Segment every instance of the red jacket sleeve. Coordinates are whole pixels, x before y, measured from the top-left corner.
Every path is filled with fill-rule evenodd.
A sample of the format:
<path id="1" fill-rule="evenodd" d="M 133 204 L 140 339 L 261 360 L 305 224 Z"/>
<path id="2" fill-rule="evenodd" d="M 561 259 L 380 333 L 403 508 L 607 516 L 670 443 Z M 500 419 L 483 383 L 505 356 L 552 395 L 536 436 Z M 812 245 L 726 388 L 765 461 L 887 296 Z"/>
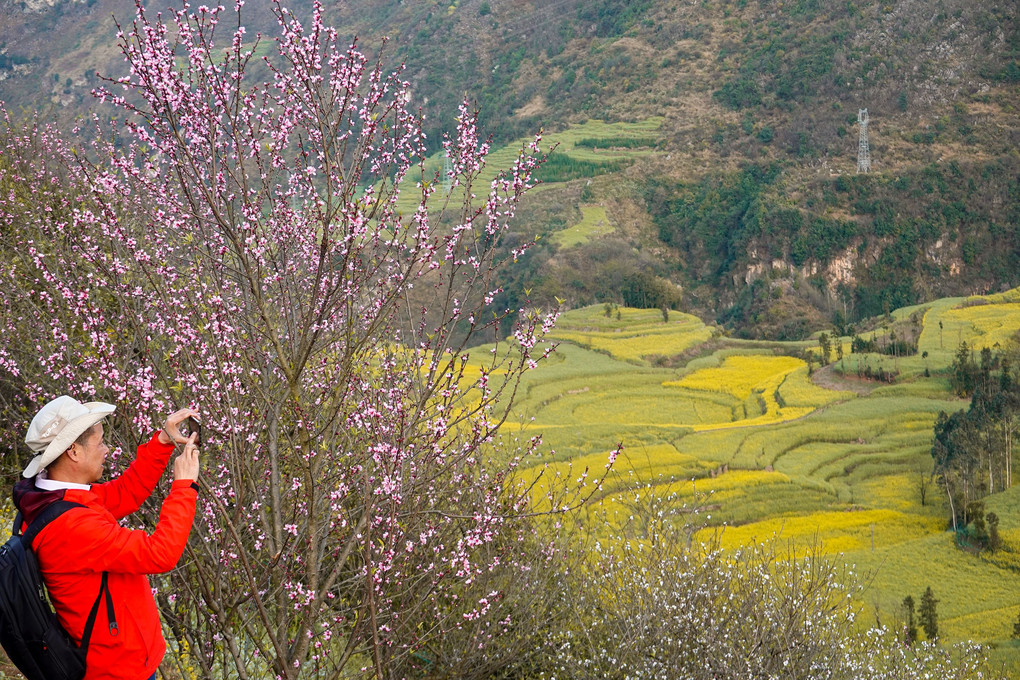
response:
<path id="1" fill-rule="evenodd" d="M 91 490 L 99 500 L 114 516 L 118 520 L 136 511 L 146 499 L 151 495 L 164 471 L 174 448 L 174 444 L 164 444 L 159 441 L 159 430 L 148 441 L 138 447 L 136 457 L 127 470 L 115 479 L 102 484 L 92 484 Z"/>
<path id="2" fill-rule="evenodd" d="M 162 573 L 173 569 L 177 564 L 185 548 L 194 518 L 197 494 L 190 480 L 176 480 L 163 504 L 158 524 L 152 534 L 139 530 L 126 529 L 94 509 L 80 508 L 70 510 L 56 520 L 74 529 L 52 531 L 48 528 L 40 535 L 40 539 L 54 542 L 46 548 L 53 554 L 74 555 L 77 562 L 70 571 L 85 571 L 144 574 Z M 64 546 L 56 545 L 63 542 L 74 544 Z"/>

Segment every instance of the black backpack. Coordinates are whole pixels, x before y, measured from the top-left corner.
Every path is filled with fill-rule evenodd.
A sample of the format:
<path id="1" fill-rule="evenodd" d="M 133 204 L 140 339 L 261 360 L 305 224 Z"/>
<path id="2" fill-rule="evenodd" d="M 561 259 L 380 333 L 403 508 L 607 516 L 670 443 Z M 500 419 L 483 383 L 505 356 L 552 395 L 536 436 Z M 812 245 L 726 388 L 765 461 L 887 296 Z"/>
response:
<path id="1" fill-rule="evenodd" d="M 31 548 L 36 535 L 50 522 L 69 509 L 83 506 L 78 503 L 60 500 L 51 504 L 36 517 L 22 535 L 17 534 L 23 522 L 21 513 L 17 513 L 11 537 L 0 549 L 0 642 L 10 659 L 28 680 L 80 680 L 85 674 L 87 650 L 100 603 L 105 592 L 111 634 L 116 635 L 118 631 L 107 581 L 108 573 L 103 572 L 99 593 L 88 618 L 80 648 L 61 626 L 48 600 L 35 555 Z"/>

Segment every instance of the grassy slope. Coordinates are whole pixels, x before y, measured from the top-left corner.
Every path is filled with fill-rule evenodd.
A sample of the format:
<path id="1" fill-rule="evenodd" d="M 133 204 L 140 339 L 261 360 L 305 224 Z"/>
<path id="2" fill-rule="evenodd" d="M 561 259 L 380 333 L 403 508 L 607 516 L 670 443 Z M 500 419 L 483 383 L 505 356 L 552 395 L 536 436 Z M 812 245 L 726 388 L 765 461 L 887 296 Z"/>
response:
<path id="1" fill-rule="evenodd" d="M 966 402 L 953 397 L 943 374 L 960 339 L 978 347 L 999 345 L 1020 330 L 1020 310 L 1015 294 L 975 299 L 945 299 L 892 313 L 892 321 L 924 318 L 918 355 L 897 360 L 900 376 L 897 384 L 876 387 L 829 374 L 828 378 L 856 390 L 839 392 L 822 389 L 808 380 L 806 364 L 776 351 L 798 354 L 809 347 L 806 343 L 734 343 L 718 337 L 694 318 L 674 312 L 666 323 L 659 311 L 613 310 L 598 305 L 566 313 L 554 334 L 561 344 L 550 362 L 528 377 L 518 410 L 532 420 L 527 433 L 541 433 L 552 450 L 542 462 L 554 472 L 576 476 L 581 469 L 603 470 L 608 450 L 621 440 L 626 446 L 605 484 L 600 506 L 619 518 L 628 516 L 630 504 L 620 491 L 632 488 L 635 480 L 652 485 L 659 493 L 674 492 L 705 508 L 706 532 L 722 531 L 724 546 L 777 537 L 801 546 L 817 541 L 871 579 L 862 604 L 866 620 L 897 626 L 900 602 L 909 594 L 917 600 L 929 584 L 939 599 L 940 626 L 944 640 L 976 639 L 996 644 L 1002 659 L 1013 661 L 1012 625 L 1020 611 L 1020 489 L 988 497 L 988 507 L 1000 514 L 1006 548 L 996 555 L 974 555 L 954 548 L 938 489 L 932 485 L 922 506 L 919 487 L 930 473 L 932 424 L 939 411 L 966 408 Z M 765 422 L 753 407 L 762 388 L 777 390 L 791 417 Z M 691 360 L 669 369 L 652 365 L 664 344 L 685 348 Z M 848 369 L 859 358 L 847 351 Z"/>
<path id="2" fill-rule="evenodd" d="M 595 176 L 615 167 L 625 167 L 640 159 L 652 156 L 656 151 L 647 147 L 596 149 L 580 145 L 579 142 L 592 139 L 656 139 L 662 124 L 662 118 L 654 117 L 635 123 L 610 123 L 594 120 L 571 126 L 561 131 L 542 135 L 540 154 L 554 154 L 582 165 L 581 177 Z M 533 141 L 534 137 L 524 137 L 505 144 L 494 146 L 486 159 L 486 164 L 471 189 L 476 196 L 485 196 L 498 172 L 511 168 L 521 149 Z M 534 191 L 540 201 L 543 192 L 562 183 L 564 178 L 577 179 L 573 174 L 561 175 L 546 173 L 538 176 L 541 182 Z M 404 192 L 398 201 L 398 207 L 404 214 L 413 214 L 421 197 L 415 192 Z M 425 162 L 424 175 L 428 180 L 443 170 L 442 153 L 435 153 Z M 463 199 L 465 187 L 455 187 L 449 194 L 450 203 L 455 206 Z M 586 227 L 585 231 L 590 232 L 593 227 Z M 432 208 L 440 202 L 433 201 Z"/>

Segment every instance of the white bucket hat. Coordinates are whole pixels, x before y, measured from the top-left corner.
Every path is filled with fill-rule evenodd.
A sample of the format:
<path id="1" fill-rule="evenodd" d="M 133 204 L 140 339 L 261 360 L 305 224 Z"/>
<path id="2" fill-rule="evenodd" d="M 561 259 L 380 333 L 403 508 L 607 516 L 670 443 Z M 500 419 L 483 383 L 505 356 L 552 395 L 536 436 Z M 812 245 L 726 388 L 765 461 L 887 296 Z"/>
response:
<path id="1" fill-rule="evenodd" d="M 69 396 L 63 395 L 47 403 L 36 415 L 29 426 L 25 441 L 29 448 L 36 454 L 22 473 L 25 478 L 33 477 L 40 471 L 52 463 L 72 445 L 82 433 L 115 411 L 115 406 L 104 402 L 89 402 L 84 404 Z"/>

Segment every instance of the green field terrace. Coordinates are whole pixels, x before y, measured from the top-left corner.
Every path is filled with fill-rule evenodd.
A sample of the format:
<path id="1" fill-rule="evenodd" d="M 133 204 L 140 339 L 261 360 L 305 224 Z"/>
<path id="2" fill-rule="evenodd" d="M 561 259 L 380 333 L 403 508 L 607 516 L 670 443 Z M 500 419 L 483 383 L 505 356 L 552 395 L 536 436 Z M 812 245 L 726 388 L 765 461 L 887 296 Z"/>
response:
<path id="1" fill-rule="evenodd" d="M 931 478 L 933 424 L 939 412 L 966 409 L 970 401 L 957 398 L 949 387 L 948 368 L 961 341 L 976 350 L 1002 347 L 1020 332 L 1020 290 L 996 296 L 947 299 L 893 312 L 884 324 L 861 335 L 873 340 L 911 323 L 917 331 L 917 353 L 899 357 L 851 353 L 849 337 L 834 340 L 843 345 L 843 358 L 821 368 L 818 339 L 795 343 L 732 340 L 690 315 L 598 305 L 566 312 L 550 338 L 559 345 L 552 356 L 524 379 L 509 427 L 543 438 L 542 453 L 527 472 L 532 479 L 575 478 L 586 468 L 593 477 L 604 471 L 609 453 L 619 442 L 625 447 L 587 512 L 610 520 L 601 530 L 626 531 L 635 523 L 633 490 L 675 495 L 696 511 L 702 538 L 718 537 L 725 547 L 778 539 L 798 550 L 820 543 L 824 551 L 853 565 L 870 583 L 861 603 L 863 620 L 893 627 L 900 625 L 900 604 L 908 594 L 917 599 L 929 585 L 939 600 L 940 631 L 944 641 L 974 640 L 992 644 L 992 657 L 1016 665 L 1020 649 L 1011 637 L 1020 608 L 1020 488 L 986 497 L 987 508 L 999 514 L 1004 545 L 997 553 L 971 553 L 955 547 L 941 490 Z M 857 378 L 861 362 L 899 372 L 892 384 Z"/>

